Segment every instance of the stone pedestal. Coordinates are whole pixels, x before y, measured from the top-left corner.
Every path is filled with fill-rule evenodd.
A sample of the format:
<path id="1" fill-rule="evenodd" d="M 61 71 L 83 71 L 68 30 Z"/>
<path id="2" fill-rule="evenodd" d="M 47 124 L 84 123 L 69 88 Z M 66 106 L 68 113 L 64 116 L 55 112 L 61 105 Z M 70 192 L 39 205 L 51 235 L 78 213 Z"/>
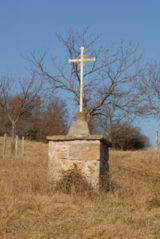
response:
<path id="1" fill-rule="evenodd" d="M 84 113 L 77 113 L 74 120 L 71 125 L 68 135 L 64 136 L 61 135 L 57 136 L 51 136 L 46 138 L 49 140 L 49 175 L 50 181 L 55 182 L 61 179 L 62 173 L 64 171 L 71 169 L 76 165 L 80 170 L 90 184 L 91 183 L 95 188 L 101 186 L 106 189 L 107 185 L 107 173 L 109 169 L 108 162 L 108 148 L 110 145 L 106 139 L 101 135 L 90 135 L 87 122 L 86 117 Z"/>

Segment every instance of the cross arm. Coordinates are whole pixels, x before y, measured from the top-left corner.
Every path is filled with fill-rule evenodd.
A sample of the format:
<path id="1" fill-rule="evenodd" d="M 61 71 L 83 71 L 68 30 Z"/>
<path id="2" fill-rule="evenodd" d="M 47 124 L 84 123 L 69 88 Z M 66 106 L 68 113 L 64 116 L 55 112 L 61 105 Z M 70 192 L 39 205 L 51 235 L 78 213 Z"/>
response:
<path id="1" fill-rule="evenodd" d="M 93 62 L 97 60 L 94 58 L 84 58 L 82 59 L 69 59 L 68 62 L 70 63 L 74 63 L 74 62 L 78 63 L 83 62 L 93 61 Z"/>
<path id="2" fill-rule="evenodd" d="M 96 58 L 84 58 L 83 61 L 84 62 L 92 61 L 96 61 Z"/>
<path id="3" fill-rule="evenodd" d="M 81 61 L 81 59 L 69 59 L 68 62 L 71 63 L 75 62 L 80 63 Z"/>

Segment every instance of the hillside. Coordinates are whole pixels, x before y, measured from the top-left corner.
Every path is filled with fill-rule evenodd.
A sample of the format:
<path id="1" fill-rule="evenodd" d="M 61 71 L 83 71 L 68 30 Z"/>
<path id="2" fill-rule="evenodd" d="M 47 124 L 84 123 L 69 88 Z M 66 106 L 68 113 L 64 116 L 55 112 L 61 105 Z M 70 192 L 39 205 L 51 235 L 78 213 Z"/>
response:
<path id="1" fill-rule="evenodd" d="M 77 239 L 81 238 L 86 239 L 93 238 L 97 239 L 122 238 L 128 239 L 139 238 L 147 239 L 154 238 L 160 238 L 160 153 L 155 151 L 120 152 L 110 150 L 110 193 L 99 195 L 94 194 L 90 195 L 78 195 L 74 193 L 70 195 L 64 194 L 60 190 L 55 192 L 50 185 L 47 184 L 47 166 L 48 154 L 47 156 L 48 144 L 27 141 L 25 144 L 25 154 L 24 158 L 19 157 L 15 158 L 10 157 L 9 152 L 4 159 L 2 156 L 2 139 L 0 139 L 0 239 Z"/>

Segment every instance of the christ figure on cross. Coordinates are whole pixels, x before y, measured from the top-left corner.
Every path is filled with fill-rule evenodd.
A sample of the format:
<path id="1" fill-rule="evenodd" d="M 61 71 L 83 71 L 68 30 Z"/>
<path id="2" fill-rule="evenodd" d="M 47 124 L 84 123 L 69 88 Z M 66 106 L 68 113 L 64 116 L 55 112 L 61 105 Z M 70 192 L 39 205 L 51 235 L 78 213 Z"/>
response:
<path id="1" fill-rule="evenodd" d="M 83 112 L 83 72 L 84 62 L 92 61 L 96 61 L 96 59 L 94 58 L 85 58 L 84 55 L 84 46 L 82 46 L 81 49 L 81 54 L 79 59 L 69 59 L 69 63 L 74 63 L 72 62 L 80 63 L 81 74 L 80 75 L 80 112 Z"/>

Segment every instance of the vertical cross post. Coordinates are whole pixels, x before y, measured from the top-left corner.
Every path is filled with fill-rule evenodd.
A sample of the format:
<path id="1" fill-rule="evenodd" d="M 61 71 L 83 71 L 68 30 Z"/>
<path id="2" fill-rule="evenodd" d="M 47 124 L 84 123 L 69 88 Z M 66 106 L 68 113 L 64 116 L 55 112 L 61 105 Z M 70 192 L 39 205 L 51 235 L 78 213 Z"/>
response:
<path id="1" fill-rule="evenodd" d="M 69 59 L 69 61 L 67 62 L 72 63 L 80 63 L 80 112 L 83 112 L 83 74 L 84 62 L 92 61 L 96 61 L 96 59 L 94 58 L 85 58 L 84 55 L 84 46 L 81 47 L 81 51 L 80 58 L 78 59 Z"/>
<path id="2" fill-rule="evenodd" d="M 80 61 L 81 67 L 81 76 L 80 80 L 81 78 L 80 87 L 80 112 L 83 112 L 83 72 L 84 60 L 83 62 L 84 56 L 84 48 L 82 45 L 81 50 L 81 63 Z"/>

